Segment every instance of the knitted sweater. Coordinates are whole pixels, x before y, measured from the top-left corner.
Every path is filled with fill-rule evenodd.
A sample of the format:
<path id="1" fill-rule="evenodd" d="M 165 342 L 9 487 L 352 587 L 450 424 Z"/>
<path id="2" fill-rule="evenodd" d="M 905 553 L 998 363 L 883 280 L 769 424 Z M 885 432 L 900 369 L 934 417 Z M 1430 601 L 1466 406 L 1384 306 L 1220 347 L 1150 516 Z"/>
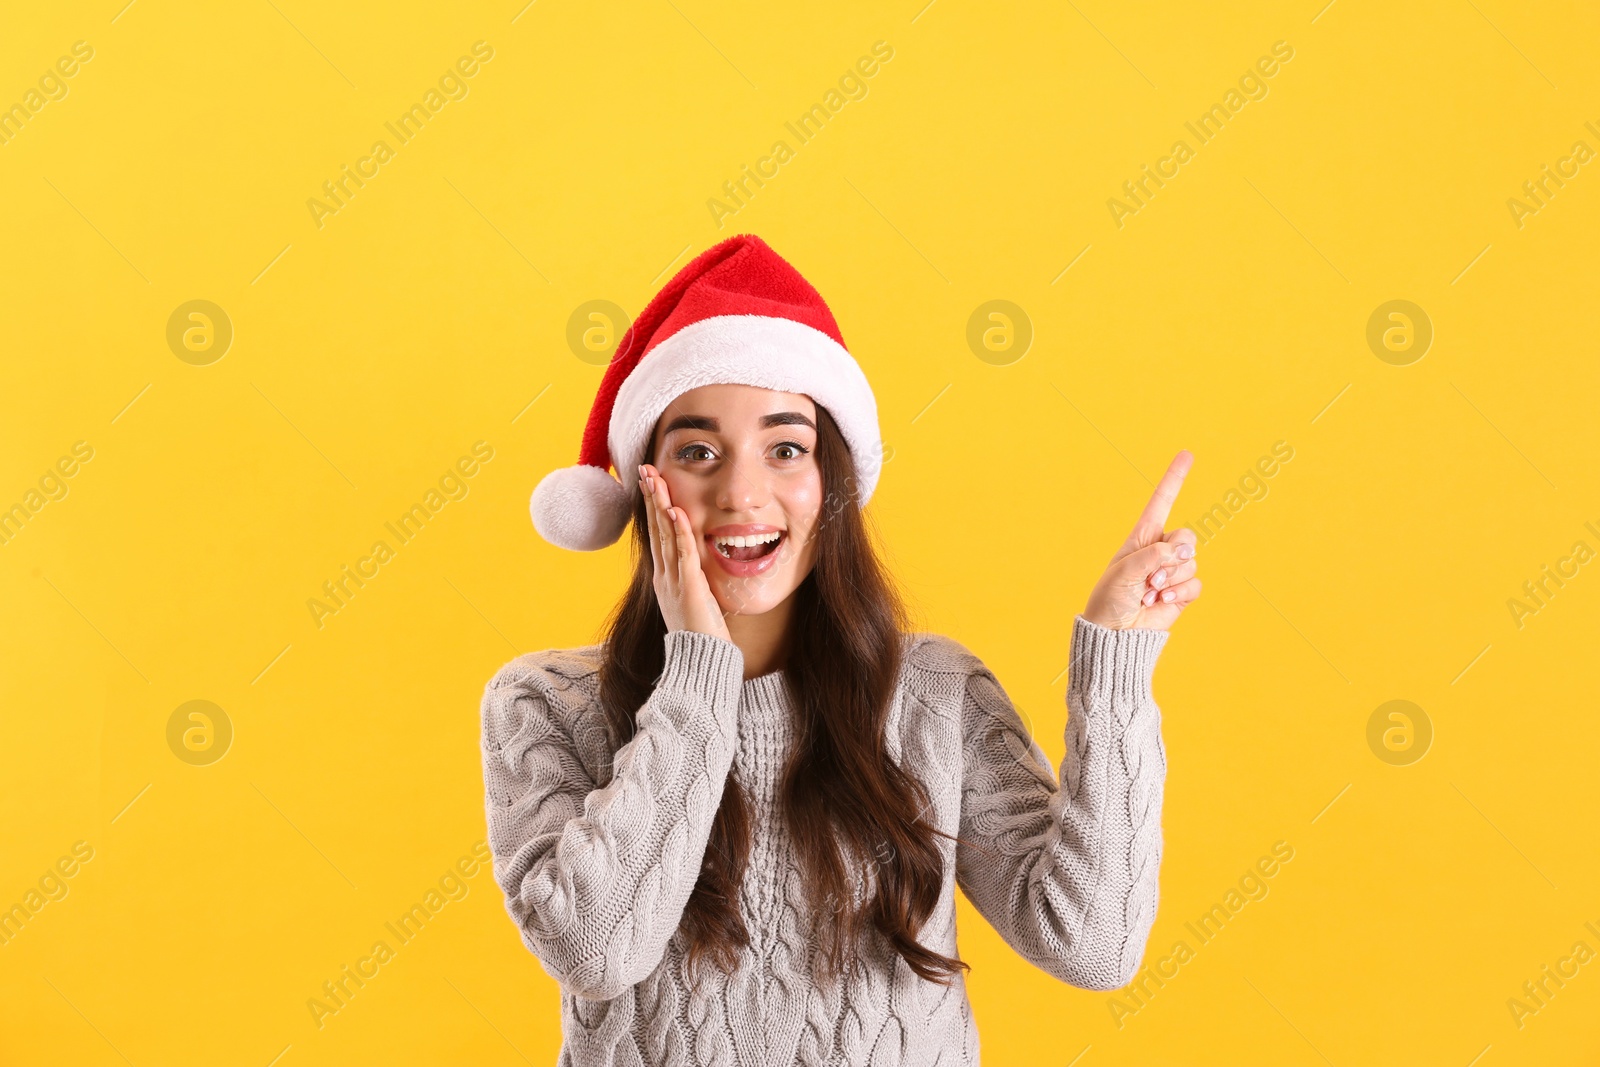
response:
<path id="1" fill-rule="evenodd" d="M 961 972 L 948 987 L 919 978 L 876 932 L 839 982 L 818 982 L 817 915 L 777 806 L 778 780 L 796 733 L 780 670 L 746 680 L 739 646 L 697 631 L 666 634 L 665 666 L 628 742 L 611 752 L 597 698 L 600 645 L 525 654 L 505 665 L 486 686 L 481 708 L 488 833 L 494 873 L 523 942 L 561 987 L 562 1067 L 601 1065 L 978 1065 L 978 1035 Z M 938 634 L 910 633 L 886 734 L 890 757 L 917 774 L 934 801 L 926 817 L 940 830 L 983 845 L 985 852 L 935 836 L 946 860 L 940 902 L 917 938 L 927 948 L 957 956 L 954 888 L 958 887 L 1017 954 L 1075 987 L 1108 991 L 1126 984 L 1137 971 L 1157 907 L 1165 756 L 1150 680 L 1167 631 L 1105 629 L 1078 615 L 1071 634 L 1064 757 L 1059 779 L 996 677 L 960 643 Z M 731 771 L 753 797 L 751 853 L 739 900 L 752 941 L 731 975 L 706 960 L 692 983 L 679 921 L 699 875 L 714 815 Z"/>

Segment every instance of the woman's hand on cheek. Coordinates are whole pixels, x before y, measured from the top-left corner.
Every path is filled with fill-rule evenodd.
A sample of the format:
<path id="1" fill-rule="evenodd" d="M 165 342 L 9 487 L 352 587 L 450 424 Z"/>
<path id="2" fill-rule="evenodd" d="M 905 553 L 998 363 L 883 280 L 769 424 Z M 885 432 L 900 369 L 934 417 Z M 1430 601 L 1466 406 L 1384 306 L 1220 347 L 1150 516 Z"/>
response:
<path id="1" fill-rule="evenodd" d="M 641 489 L 644 495 L 654 569 L 653 582 L 659 606 L 669 631 L 688 630 L 709 634 L 731 641 L 722 610 L 715 598 L 700 564 L 698 545 L 688 518 L 681 508 L 673 506 L 665 481 L 652 465 L 644 464 L 639 467 Z"/>
<path id="2" fill-rule="evenodd" d="M 1193 460 L 1192 454 L 1182 450 L 1168 468 L 1126 542 L 1119 549 L 1092 592 L 1083 616 L 1089 621 L 1108 629 L 1169 629 L 1184 608 L 1198 599 L 1201 584 L 1196 575 L 1196 535 L 1190 529 L 1180 529 L 1169 535 L 1163 533 L 1164 525 Z"/>

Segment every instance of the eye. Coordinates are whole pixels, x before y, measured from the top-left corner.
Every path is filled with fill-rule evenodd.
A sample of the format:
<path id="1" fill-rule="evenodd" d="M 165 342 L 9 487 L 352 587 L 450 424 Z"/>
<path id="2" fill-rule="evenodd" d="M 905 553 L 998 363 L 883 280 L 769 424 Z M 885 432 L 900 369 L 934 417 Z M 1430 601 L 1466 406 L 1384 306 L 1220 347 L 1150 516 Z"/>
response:
<path id="1" fill-rule="evenodd" d="M 790 454 L 779 457 L 785 459 L 797 460 L 811 451 L 798 442 L 794 441 L 785 441 L 774 446 L 775 449 L 788 450 Z"/>
<path id="2" fill-rule="evenodd" d="M 675 458 L 681 461 L 690 462 L 697 458 L 694 453 L 704 452 L 709 454 L 713 451 L 708 446 L 702 443 L 693 443 L 682 447 L 674 453 Z"/>

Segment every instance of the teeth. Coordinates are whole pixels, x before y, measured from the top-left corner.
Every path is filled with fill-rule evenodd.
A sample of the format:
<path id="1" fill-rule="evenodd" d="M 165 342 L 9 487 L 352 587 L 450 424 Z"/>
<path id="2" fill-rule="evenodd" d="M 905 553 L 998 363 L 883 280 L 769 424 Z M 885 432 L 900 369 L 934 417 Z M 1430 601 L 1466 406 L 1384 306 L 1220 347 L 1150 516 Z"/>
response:
<path id="1" fill-rule="evenodd" d="M 713 539 L 717 546 L 745 547 L 768 543 L 778 540 L 781 536 L 781 530 L 768 533 L 743 536 L 718 536 Z"/>

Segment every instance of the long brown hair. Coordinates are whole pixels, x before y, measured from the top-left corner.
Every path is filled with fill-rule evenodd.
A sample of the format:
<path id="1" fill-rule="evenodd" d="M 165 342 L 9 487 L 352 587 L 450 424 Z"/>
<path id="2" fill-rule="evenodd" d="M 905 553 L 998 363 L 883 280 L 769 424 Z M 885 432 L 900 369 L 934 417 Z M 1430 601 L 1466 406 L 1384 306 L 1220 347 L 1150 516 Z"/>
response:
<path id="1" fill-rule="evenodd" d="M 779 803 L 802 864 L 813 910 L 824 944 L 827 976 L 837 976 L 856 957 L 860 939 L 870 931 L 883 938 L 922 978 L 948 985 L 951 976 L 970 965 L 921 946 L 915 937 L 938 903 L 945 869 L 934 835 L 949 837 L 923 819 L 931 800 L 921 782 L 890 759 L 886 745 L 886 724 L 900 669 L 907 611 L 878 557 L 858 497 L 849 448 L 831 415 L 817 404 L 817 456 L 825 504 L 819 520 L 814 568 L 797 589 L 792 638 L 784 671 L 788 698 L 796 713 L 796 743 L 778 786 Z M 643 495 L 634 495 L 634 570 L 628 588 L 606 623 L 599 693 L 613 744 L 619 747 L 636 733 L 636 717 L 664 666 L 666 626 L 656 599 Z M 727 780 L 698 880 L 681 920 L 691 968 L 709 958 L 727 972 L 735 967 L 738 949 L 750 941 L 738 903 L 750 845 L 750 804 L 734 771 Z M 846 864 L 860 864 L 870 897 L 859 902 Z M 645 454 L 654 452 L 654 432 Z"/>

